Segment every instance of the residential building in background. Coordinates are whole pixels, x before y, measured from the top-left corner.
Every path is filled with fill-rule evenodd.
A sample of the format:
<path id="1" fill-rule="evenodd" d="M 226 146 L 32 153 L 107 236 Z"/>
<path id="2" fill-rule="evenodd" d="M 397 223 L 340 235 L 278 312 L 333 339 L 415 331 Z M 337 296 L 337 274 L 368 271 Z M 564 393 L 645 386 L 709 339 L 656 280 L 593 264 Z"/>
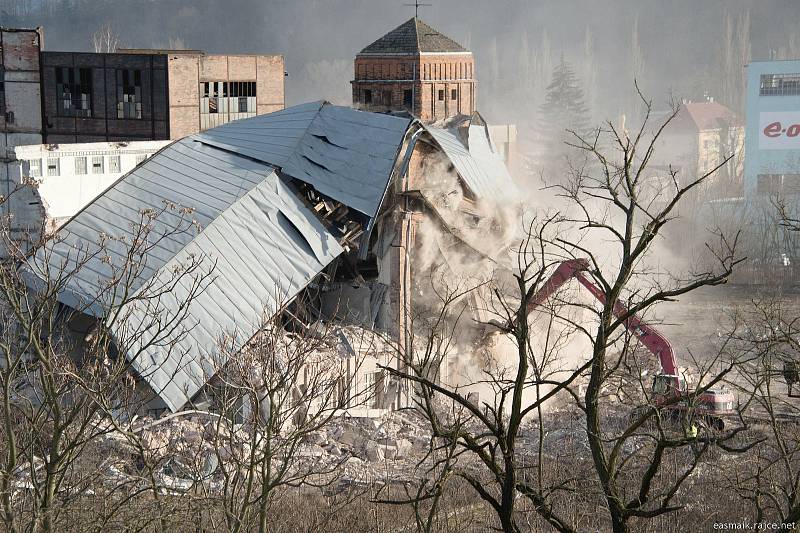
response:
<path id="1" fill-rule="evenodd" d="M 753 61 L 747 66 L 745 192 L 749 200 L 761 197 L 800 193 L 800 60 L 784 60 L 780 61 Z"/>
<path id="2" fill-rule="evenodd" d="M 45 143 L 113 142 L 120 141 L 178 139 L 231 121 L 284 109 L 284 58 L 279 55 L 244 55 L 240 56 L 208 55 L 201 51 L 191 50 L 180 51 L 132 49 L 107 54 L 59 52 L 42 52 L 42 60 Z"/>
<path id="3" fill-rule="evenodd" d="M 706 174 L 720 166 L 726 158 L 731 157 L 729 163 L 721 167 L 708 178 L 700 191 L 701 201 L 726 197 L 741 197 L 743 193 L 742 188 L 742 178 L 744 158 L 744 128 L 741 120 L 731 109 L 709 97 L 705 102 L 682 102 L 676 115 L 663 131 L 649 168 L 659 170 L 663 179 L 661 185 L 670 186 L 671 180 L 669 173 L 670 168 L 678 171 L 678 179 L 682 184 Z"/>

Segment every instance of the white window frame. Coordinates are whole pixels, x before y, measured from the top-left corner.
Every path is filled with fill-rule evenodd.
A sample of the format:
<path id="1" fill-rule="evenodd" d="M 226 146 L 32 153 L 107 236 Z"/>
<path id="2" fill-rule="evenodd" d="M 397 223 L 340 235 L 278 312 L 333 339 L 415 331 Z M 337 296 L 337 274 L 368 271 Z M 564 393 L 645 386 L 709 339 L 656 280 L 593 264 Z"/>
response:
<path id="1" fill-rule="evenodd" d="M 103 174 L 105 169 L 104 156 L 92 156 L 92 174 Z M 99 161 L 99 167 L 96 166 Z"/>
<path id="2" fill-rule="evenodd" d="M 88 173 L 87 160 L 86 156 L 78 156 L 74 158 L 75 175 L 85 175 Z M 82 165 L 79 164 L 82 162 Z"/>
<path id="3" fill-rule="evenodd" d="M 119 155 L 112 155 L 108 157 L 108 165 L 109 173 L 121 173 L 121 159 Z"/>
<path id="4" fill-rule="evenodd" d="M 42 159 L 38 158 L 39 159 L 33 159 L 29 160 L 29 177 L 42 177 Z"/>
<path id="5" fill-rule="evenodd" d="M 56 177 L 60 175 L 60 159 L 57 157 L 48 157 L 47 160 L 47 177 Z"/>

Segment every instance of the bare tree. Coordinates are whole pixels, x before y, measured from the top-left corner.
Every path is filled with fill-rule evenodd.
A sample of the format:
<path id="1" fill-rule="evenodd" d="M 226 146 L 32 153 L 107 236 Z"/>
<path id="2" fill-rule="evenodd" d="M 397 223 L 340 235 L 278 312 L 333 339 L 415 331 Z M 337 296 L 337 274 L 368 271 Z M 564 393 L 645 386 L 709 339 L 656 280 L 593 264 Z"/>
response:
<path id="1" fill-rule="evenodd" d="M 116 32 L 110 22 L 106 22 L 92 34 L 91 38 L 94 51 L 97 53 L 112 53 L 116 51 L 119 45 L 119 38 Z"/>
<path id="2" fill-rule="evenodd" d="M 3 332 L 0 341 L 0 385 L 3 455 L 0 465 L 0 498 L 2 502 L 2 520 L 7 530 L 57 531 L 78 523 L 75 515 L 89 496 L 103 490 L 101 474 L 108 465 L 90 451 L 115 429 L 116 420 L 125 410 L 135 411 L 143 402 L 131 376 L 132 362 L 156 342 L 181 330 L 185 311 L 204 285 L 209 273 L 196 262 L 175 269 L 166 284 L 150 281 L 139 287 L 147 255 L 165 239 L 193 228 L 189 214 L 167 204 L 161 212 L 143 210 L 138 224 L 133 225 L 122 260 L 111 261 L 109 254 L 120 252 L 108 250 L 111 237 L 98 235 L 97 243 L 72 250 L 68 258 L 55 258 L 49 243 L 54 237 L 40 228 L 29 235 L 36 255 L 30 256 L 10 236 L 6 225 L 1 236 L 11 255 L 0 267 L 0 304 Z M 175 319 L 122 338 L 112 333 L 131 305 L 148 305 L 169 289 L 169 284 L 184 281 L 189 288 L 188 297 Z M 91 261 L 108 258 L 114 275 L 101 286 L 95 300 L 72 309 L 59 302 L 61 294 Z M 157 222 L 167 211 L 176 223 L 165 231 L 154 231 Z M 89 310 L 99 303 L 109 304 L 100 316 Z M 135 344 L 140 352 L 128 350 Z M 111 515 L 122 510 L 112 508 Z"/>
<path id="3" fill-rule="evenodd" d="M 230 531 L 274 530 L 275 506 L 291 487 L 326 487 L 338 481 L 338 472 L 348 455 L 322 457 L 302 454 L 302 448 L 335 417 L 364 404 L 374 392 L 359 388 L 357 378 L 363 359 L 362 355 L 344 355 L 338 344 L 342 341 L 330 327 L 313 335 L 289 334 L 282 326 L 280 317 L 272 318 L 267 314 L 260 332 L 241 353 L 236 354 L 219 372 L 212 409 L 219 414 L 213 429 L 212 444 L 222 477 L 219 499 L 224 512 L 224 527 Z M 333 505 L 329 511 L 335 512 L 337 506 Z"/>
<path id="4" fill-rule="evenodd" d="M 729 430 L 714 429 L 696 414 L 701 396 L 719 385 L 742 362 L 723 350 L 695 361 L 698 381 L 662 403 L 643 377 L 655 367 L 655 353 L 644 359 L 637 347 L 642 335 L 631 324 L 634 317 L 649 317 L 656 304 L 667 302 L 700 288 L 724 283 L 736 264 L 735 241 L 719 234 L 717 244 L 709 247 L 711 267 L 665 277 L 646 265 L 655 242 L 683 199 L 727 162 L 682 184 L 675 171 L 671 175 L 671 186 L 655 199 L 641 194 L 646 184 L 647 166 L 659 136 L 678 110 L 650 132 L 650 102 L 642 98 L 645 115 L 641 126 L 630 136 L 609 123 L 591 139 L 576 135 L 572 147 L 584 151 L 593 161 L 571 169 L 569 181 L 556 187 L 566 204 L 564 211 L 527 224 L 528 231 L 520 244 L 513 291 L 495 288 L 491 307 L 513 345 L 513 359 L 504 363 L 492 352 L 485 358 L 478 379 L 471 383 L 492 392 L 478 404 L 467 386 L 448 384 L 432 372 L 456 343 L 453 333 L 463 327 L 463 296 L 475 288 L 457 286 L 441 293 L 441 313 L 427 320 L 425 329 L 414 324 L 422 344 L 404 354 L 405 369 L 386 369 L 416 385 L 416 407 L 429 422 L 437 447 L 458 449 L 448 467 L 453 477 L 464 479 L 493 510 L 503 531 L 520 531 L 519 519 L 532 513 L 558 531 L 577 531 L 573 510 L 577 496 L 586 505 L 603 505 L 608 513 L 606 523 L 616 531 L 630 531 L 638 521 L 646 521 L 682 509 L 681 488 L 711 449 L 745 452 L 753 443 L 740 444 L 737 439 L 748 426 L 740 422 Z M 589 450 L 589 463 L 574 463 L 572 468 L 554 472 L 550 453 L 545 449 L 547 413 L 558 397 L 569 399 L 583 422 L 582 436 Z M 554 290 L 548 278 L 553 266 L 578 257 L 589 258 L 588 276 L 595 287 L 600 305 L 557 294 L 532 323 L 530 308 L 543 305 L 541 294 Z M 579 362 L 570 369 L 559 368 L 560 354 L 578 338 L 588 346 Z M 577 471 L 593 472 L 591 483 Z M 524 427 L 533 428 L 533 437 L 525 435 Z M 543 322 L 533 334 L 535 320 Z M 600 252 L 594 245 L 603 242 Z"/>

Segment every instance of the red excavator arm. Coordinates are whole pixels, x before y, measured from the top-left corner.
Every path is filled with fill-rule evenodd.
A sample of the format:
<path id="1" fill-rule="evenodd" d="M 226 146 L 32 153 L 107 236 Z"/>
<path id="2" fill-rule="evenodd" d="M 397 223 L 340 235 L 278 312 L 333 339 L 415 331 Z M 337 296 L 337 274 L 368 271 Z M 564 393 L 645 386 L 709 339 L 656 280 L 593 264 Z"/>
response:
<path id="1" fill-rule="evenodd" d="M 589 269 L 589 261 L 583 258 L 563 261 L 555 271 L 535 294 L 528 301 L 527 310 L 528 314 L 554 293 L 561 286 L 570 279 L 574 277 L 585 287 L 602 303 L 606 303 L 606 294 L 582 273 Z M 655 329 L 641 321 L 636 315 L 632 315 L 623 321 L 624 326 L 652 353 L 658 357 L 664 374 L 677 377 L 678 369 L 673 349 L 668 339 Z M 627 308 L 617 301 L 612 312 L 618 318 L 625 316 L 628 312 Z"/>

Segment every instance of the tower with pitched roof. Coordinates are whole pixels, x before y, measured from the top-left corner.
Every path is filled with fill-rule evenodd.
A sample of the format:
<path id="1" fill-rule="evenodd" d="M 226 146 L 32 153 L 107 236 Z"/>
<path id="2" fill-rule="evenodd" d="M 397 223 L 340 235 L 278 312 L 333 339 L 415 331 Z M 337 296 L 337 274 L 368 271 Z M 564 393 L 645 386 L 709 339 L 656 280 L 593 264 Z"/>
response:
<path id="1" fill-rule="evenodd" d="M 435 122 L 459 115 L 470 115 L 475 111 L 476 87 L 473 54 L 455 41 L 439 32 L 415 16 L 363 49 L 355 58 L 354 79 L 352 85 L 354 107 L 376 112 L 406 111 L 426 122 Z"/>

